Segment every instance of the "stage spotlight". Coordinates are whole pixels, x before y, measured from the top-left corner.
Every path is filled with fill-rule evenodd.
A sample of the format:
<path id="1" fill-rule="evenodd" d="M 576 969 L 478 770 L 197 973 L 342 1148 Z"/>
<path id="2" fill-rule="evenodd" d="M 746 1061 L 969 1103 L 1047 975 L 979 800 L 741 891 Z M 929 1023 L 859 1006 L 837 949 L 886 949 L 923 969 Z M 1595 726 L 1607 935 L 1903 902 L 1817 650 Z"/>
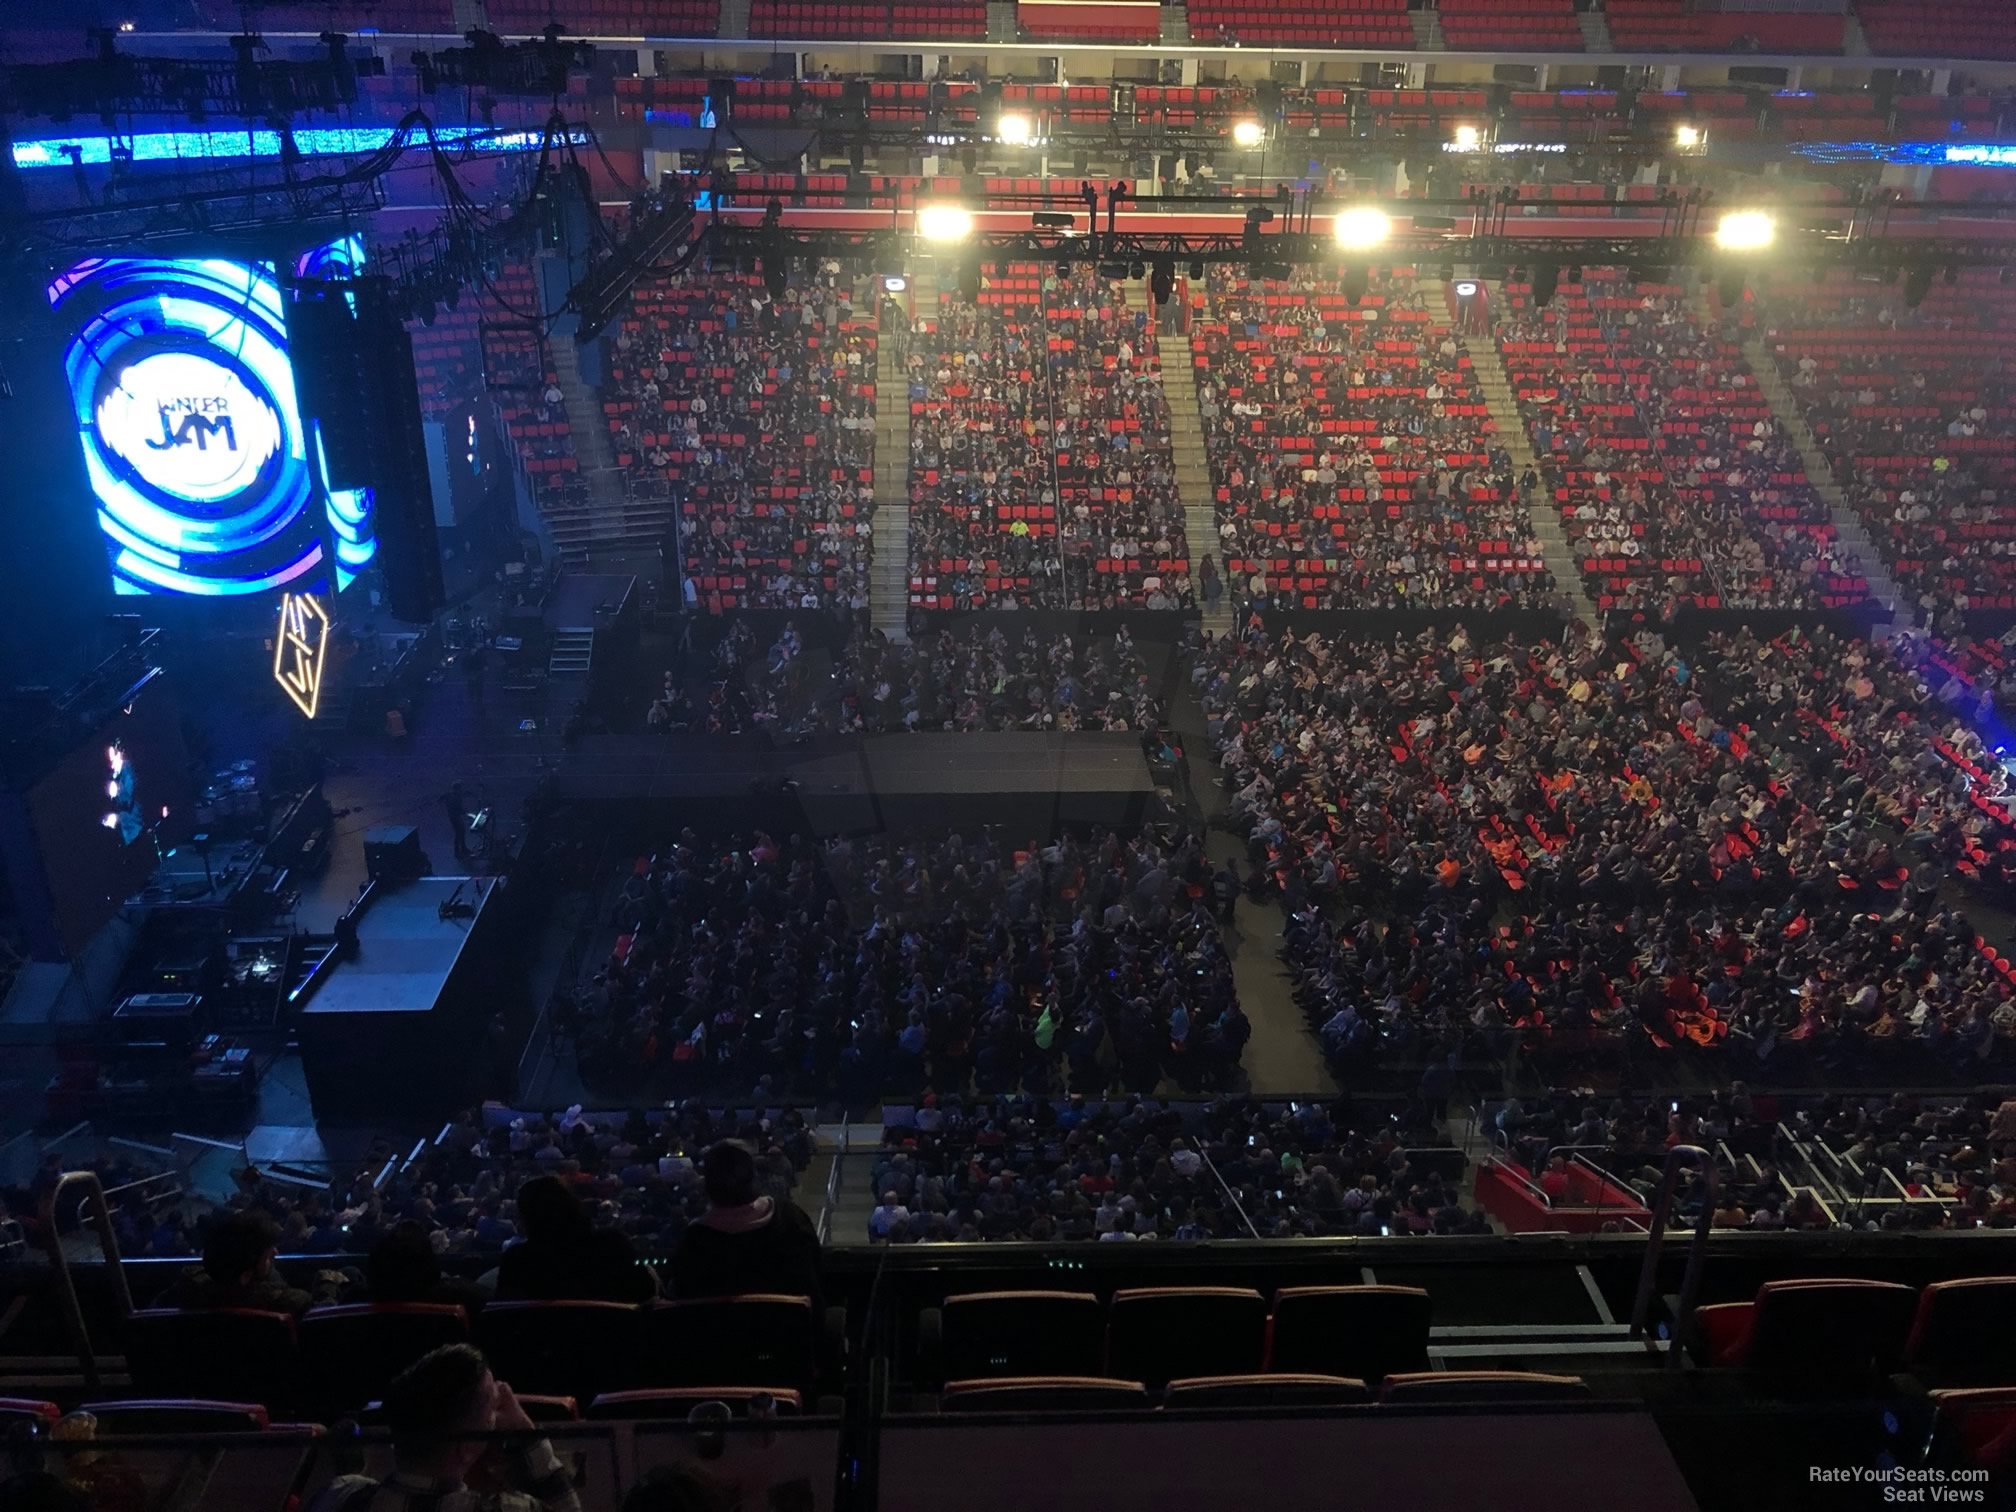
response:
<path id="1" fill-rule="evenodd" d="M 1907 308 L 1915 309 L 1919 306 L 1931 287 L 1933 272 L 1931 265 L 1923 263 L 1914 263 L 1906 269 L 1902 291 L 1903 300 Z"/>
<path id="2" fill-rule="evenodd" d="M 1702 144 L 1702 132 L 1698 127 L 1683 124 L 1677 127 L 1675 134 L 1675 145 L 1683 149 L 1692 149 Z"/>
<path id="3" fill-rule="evenodd" d="M 1265 141 L 1265 129 L 1260 121 L 1248 118 L 1240 120 L 1234 123 L 1231 134 L 1235 145 L 1244 148 L 1254 148 L 1259 146 Z"/>
<path id="4" fill-rule="evenodd" d="M 1029 116 L 1017 113 L 1004 113 L 997 120 L 996 139 L 1003 143 L 1013 145 L 1025 145 L 1033 139 L 1035 125 Z"/>
<path id="5" fill-rule="evenodd" d="M 1352 206 L 1337 213 L 1333 221 L 1333 233 L 1339 247 L 1347 251 L 1364 251 L 1379 246 L 1391 235 L 1392 223 L 1386 213 L 1373 206 Z"/>
<path id="6" fill-rule="evenodd" d="M 1173 260 L 1161 258 L 1155 261 L 1151 270 L 1150 290 L 1154 303 L 1158 306 L 1165 305 L 1173 294 L 1175 271 Z"/>
<path id="7" fill-rule="evenodd" d="M 938 243 L 954 243 L 964 241 L 972 235 L 975 225 L 975 218 L 972 212 L 962 205 L 946 203 L 931 203 L 918 207 L 915 218 L 915 230 L 925 240 Z"/>
<path id="8" fill-rule="evenodd" d="M 1458 299 L 1468 299 L 1473 297 L 1479 292 L 1479 284 L 1473 280 L 1459 280 L 1453 284 L 1454 292 Z"/>
<path id="9" fill-rule="evenodd" d="M 1454 145 L 1461 151 L 1475 151 L 1481 143 L 1480 129 L 1473 125 L 1458 125 L 1454 131 Z"/>
<path id="10" fill-rule="evenodd" d="M 1349 265 L 1342 270 L 1341 291 L 1347 303 L 1355 308 L 1369 291 L 1369 269 L 1361 265 Z"/>
<path id="11" fill-rule="evenodd" d="M 1201 260 L 1193 260 L 1190 265 L 1188 275 L 1190 280 L 1194 282 L 1202 282 L 1207 276 L 1206 264 Z M 2004 269 L 2004 282 L 2007 282 L 2007 270 Z"/>
<path id="12" fill-rule="evenodd" d="M 1766 212 L 1751 210 L 1728 211 L 1721 216 L 1714 233 L 1714 240 L 1717 247 L 1725 251 L 1742 252 L 1761 251 L 1773 245 L 1776 231 L 1775 218 Z"/>
<path id="13" fill-rule="evenodd" d="M 907 289 L 908 285 L 906 276 L 898 274 L 889 274 L 882 277 L 882 287 L 885 292 L 892 295 L 903 294 Z"/>
<path id="14" fill-rule="evenodd" d="M 1532 276 L 1532 297 L 1535 305 L 1543 308 L 1552 302 L 1557 292 L 1560 272 L 1558 265 L 1550 262 L 1540 262 L 1535 265 Z"/>
<path id="15" fill-rule="evenodd" d="M 1732 309 L 1741 303 L 1745 288 L 1745 280 L 1741 269 L 1725 269 L 1719 276 L 1716 292 L 1720 304 L 1726 309 Z"/>
<path id="16" fill-rule="evenodd" d="M 1139 280 L 1145 277 L 1147 272 L 1147 267 L 1145 261 L 1137 259 L 1131 262 L 1128 267 L 1128 277 L 1135 280 Z"/>

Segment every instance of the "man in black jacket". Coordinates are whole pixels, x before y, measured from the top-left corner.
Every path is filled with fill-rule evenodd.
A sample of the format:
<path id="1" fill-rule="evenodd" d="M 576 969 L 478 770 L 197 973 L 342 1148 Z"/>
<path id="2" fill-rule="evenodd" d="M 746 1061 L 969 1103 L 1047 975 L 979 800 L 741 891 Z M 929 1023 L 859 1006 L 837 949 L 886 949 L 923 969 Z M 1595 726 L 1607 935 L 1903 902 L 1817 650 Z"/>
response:
<path id="1" fill-rule="evenodd" d="M 708 1203 L 707 1213 L 686 1229 L 673 1265 L 674 1291 L 681 1298 L 760 1293 L 809 1296 L 817 1310 L 824 1305 L 819 1272 L 820 1252 L 816 1231 L 809 1217 L 790 1200 L 757 1195 L 757 1161 L 747 1144 L 724 1140 L 709 1148 L 702 1160 L 702 1176 Z"/>

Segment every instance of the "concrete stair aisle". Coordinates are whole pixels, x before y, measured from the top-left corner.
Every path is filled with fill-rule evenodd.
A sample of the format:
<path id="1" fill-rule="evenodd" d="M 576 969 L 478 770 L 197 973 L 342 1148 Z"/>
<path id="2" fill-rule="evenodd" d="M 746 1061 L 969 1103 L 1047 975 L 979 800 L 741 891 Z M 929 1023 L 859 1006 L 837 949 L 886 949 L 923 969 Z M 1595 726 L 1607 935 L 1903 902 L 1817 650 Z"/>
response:
<path id="1" fill-rule="evenodd" d="M 1015 4 L 1010 0 L 991 0 L 987 7 L 987 40 L 992 43 L 1018 43 L 1021 39 Z"/>
<path id="2" fill-rule="evenodd" d="M 1446 42 L 1440 27 L 1438 13 L 1432 9 L 1416 9 L 1409 12 L 1414 30 L 1417 50 L 1426 51 L 1446 51 Z"/>
<path id="3" fill-rule="evenodd" d="M 1843 56 L 1870 56 L 1871 50 L 1859 19 L 1851 10 L 1844 16 L 1843 47 Z"/>
<path id="4" fill-rule="evenodd" d="M 599 395 L 584 381 L 573 342 L 564 338 L 550 344 L 549 359 L 563 402 L 580 467 L 579 476 L 588 496 L 584 506 L 540 504 L 562 555 L 579 561 L 597 552 L 623 552 L 657 548 L 671 520 L 671 506 L 663 500 L 632 499 L 604 419 Z"/>
<path id="5" fill-rule="evenodd" d="M 716 32 L 720 38 L 747 38 L 750 34 L 750 0 L 722 0 Z"/>
<path id="6" fill-rule="evenodd" d="M 1159 40 L 1164 45 L 1189 46 L 1192 40 L 1187 17 L 1187 5 L 1178 0 L 1173 4 L 1166 1 L 1160 8 L 1161 30 Z"/>
<path id="7" fill-rule="evenodd" d="M 1600 10 L 1592 8 L 1578 12 L 1578 22 L 1584 38 L 1585 50 L 1592 54 L 1608 54 L 1614 50 L 1611 36 L 1604 13 Z"/>
<path id="8" fill-rule="evenodd" d="M 1915 621 L 1914 611 L 1905 593 L 1890 575 L 1879 549 L 1834 477 L 1833 468 L 1803 418 L 1801 407 L 1761 338 L 1754 335 L 1742 344 L 1745 357 L 1781 428 L 1794 443 L 1813 489 L 1828 507 L 1838 537 L 1858 558 L 1872 598 L 1885 609 L 1891 629 L 1907 628 Z"/>
<path id="9" fill-rule="evenodd" d="M 1199 405 L 1194 354 L 1188 332 L 1158 333 L 1158 346 L 1165 396 L 1170 410 L 1170 442 L 1179 498 L 1184 508 L 1185 532 L 1194 588 L 1196 573 L 1206 555 L 1216 556 L 1219 543 L 1213 483 L 1204 440 L 1204 426 Z M 1218 636 L 1234 629 L 1233 588 L 1222 561 L 1218 562 L 1223 590 L 1215 613 L 1205 608 L 1201 589 L 1195 595 L 1205 629 Z M 1144 300 L 1146 294 L 1130 285 L 1130 305 L 1138 292 Z"/>
<path id="10" fill-rule="evenodd" d="M 906 364 L 907 332 L 885 331 L 878 333 L 878 356 L 874 474 L 875 511 L 872 523 L 872 555 L 870 573 L 870 625 L 894 642 L 906 642 L 910 586 L 909 515 L 910 415 Z M 935 314 L 938 302 L 935 274 L 928 268 L 913 275 L 910 289 L 916 314 Z"/>
<path id="11" fill-rule="evenodd" d="M 1515 476 L 1522 475 L 1530 465 L 1543 479 L 1546 475 L 1531 448 L 1529 437 L 1493 336 L 1459 337 L 1471 361 L 1478 386 L 1488 406 L 1499 437 L 1512 457 Z M 1564 592 L 1578 617 L 1591 626 L 1600 624 L 1598 608 L 1588 594 L 1580 568 L 1580 560 L 1561 527 L 1559 512 L 1545 496 L 1530 511 L 1535 533 L 1560 592 Z M 1448 286 L 1442 281 L 1423 281 L 1430 309 L 1447 309 Z"/>

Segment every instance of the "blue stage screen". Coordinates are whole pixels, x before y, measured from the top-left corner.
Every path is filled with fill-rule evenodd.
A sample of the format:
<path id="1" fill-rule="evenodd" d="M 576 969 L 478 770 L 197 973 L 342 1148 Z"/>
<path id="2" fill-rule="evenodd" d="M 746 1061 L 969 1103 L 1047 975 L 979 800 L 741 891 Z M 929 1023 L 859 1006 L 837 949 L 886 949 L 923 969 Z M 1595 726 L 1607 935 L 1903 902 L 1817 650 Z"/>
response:
<path id="1" fill-rule="evenodd" d="M 369 490 L 329 490 L 319 464 L 319 437 L 301 410 L 288 343 L 285 297 L 270 265 L 219 259 L 113 259 L 82 261 L 50 283 L 49 298 L 60 313 L 75 315 L 64 357 L 65 375 L 88 481 L 117 594 L 239 598 L 279 589 L 341 591 L 376 551 Z M 298 267 L 317 276 L 362 265 L 362 246 L 353 238 L 303 254 Z"/>

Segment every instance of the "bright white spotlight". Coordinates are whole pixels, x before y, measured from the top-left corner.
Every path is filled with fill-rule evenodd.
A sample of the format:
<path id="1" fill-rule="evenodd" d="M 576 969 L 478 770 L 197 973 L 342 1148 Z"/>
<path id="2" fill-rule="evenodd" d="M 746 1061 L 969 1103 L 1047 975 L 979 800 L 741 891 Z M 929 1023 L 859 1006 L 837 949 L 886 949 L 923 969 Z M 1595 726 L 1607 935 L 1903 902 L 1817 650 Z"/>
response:
<path id="1" fill-rule="evenodd" d="M 1265 141 L 1265 129 L 1258 120 L 1243 119 L 1234 123 L 1232 130 L 1232 138 L 1236 146 L 1244 148 L 1252 148 L 1260 146 Z"/>
<path id="2" fill-rule="evenodd" d="M 1675 139 L 1678 148 L 1687 149 L 1699 146 L 1702 140 L 1702 134 L 1699 128 L 1691 125 L 1681 125 L 1676 128 Z"/>
<path id="3" fill-rule="evenodd" d="M 1338 212 L 1333 221 L 1333 231 L 1339 247 L 1348 251 L 1370 250 L 1384 242 L 1392 231 L 1391 219 L 1386 213 L 1372 206 L 1354 206 Z"/>
<path id="4" fill-rule="evenodd" d="M 1034 136 L 1034 124 L 1029 116 L 1017 113 L 1004 113 L 997 120 L 996 138 L 1005 144 L 1026 145 Z"/>
<path id="5" fill-rule="evenodd" d="M 908 286 L 906 277 L 899 274 L 890 274 L 882 277 L 882 286 L 885 292 L 892 295 L 904 293 Z"/>
<path id="6" fill-rule="evenodd" d="M 917 233 L 927 241 L 949 243 L 966 240 L 972 234 L 975 224 L 973 213 L 963 206 L 949 203 L 934 203 L 921 206 L 916 213 L 915 225 Z"/>
<path id="7" fill-rule="evenodd" d="M 1475 151 L 1481 143 L 1481 133 L 1475 125 L 1460 125 L 1455 128 L 1454 141 L 1457 148 L 1464 151 Z"/>
<path id="8" fill-rule="evenodd" d="M 1478 292 L 1479 285 L 1473 280 L 1459 280 L 1454 285 L 1454 291 L 1459 299 L 1467 299 L 1475 296 Z"/>
<path id="9" fill-rule="evenodd" d="M 1766 212 L 1751 210 L 1727 212 L 1721 216 L 1714 233 L 1715 245 L 1724 251 L 1745 252 L 1758 251 L 1770 247 L 1775 239 L 1775 218 Z"/>

